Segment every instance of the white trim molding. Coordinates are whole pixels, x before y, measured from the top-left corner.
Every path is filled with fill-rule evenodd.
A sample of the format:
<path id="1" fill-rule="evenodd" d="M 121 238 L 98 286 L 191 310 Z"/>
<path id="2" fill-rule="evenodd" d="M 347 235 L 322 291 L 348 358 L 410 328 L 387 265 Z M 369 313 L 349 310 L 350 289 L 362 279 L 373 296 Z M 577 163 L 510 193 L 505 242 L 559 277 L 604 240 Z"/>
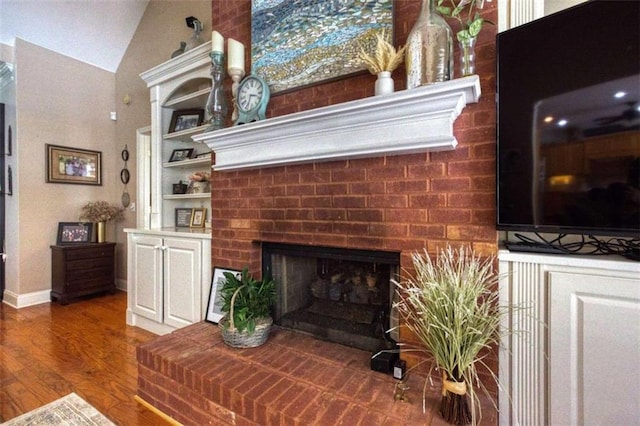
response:
<path id="1" fill-rule="evenodd" d="M 17 294 L 5 289 L 3 297 L 3 303 L 17 309 L 40 304 L 44 303 L 48 303 L 51 301 L 50 296 L 50 290 L 46 290 L 40 291 L 24 294 Z"/>
<path id="2" fill-rule="evenodd" d="M 206 143 L 215 153 L 214 171 L 236 170 L 316 162 L 456 149 L 457 141 L 453 133 L 453 124 L 467 104 L 478 102 L 481 91 L 479 77 L 476 75 L 385 95 L 371 97 L 273 118 L 244 125 L 231 127 L 193 136 L 194 141 Z"/>

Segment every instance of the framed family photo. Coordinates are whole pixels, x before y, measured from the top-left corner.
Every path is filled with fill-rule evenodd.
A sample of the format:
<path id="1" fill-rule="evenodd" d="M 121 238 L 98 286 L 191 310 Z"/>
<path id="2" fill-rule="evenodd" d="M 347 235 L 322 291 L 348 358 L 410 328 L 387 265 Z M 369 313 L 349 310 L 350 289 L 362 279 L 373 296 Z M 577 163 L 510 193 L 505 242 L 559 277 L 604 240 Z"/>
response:
<path id="1" fill-rule="evenodd" d="M 184 160 L 190 159 L 193 153 L 194 149 L 192 148 L 188 148 L 184 149 L 174 149 L 170 157 L 169 162 L 183 161 Z"/>
<path id="2" fill-rule="evenodd" d="M 186 130 L 197 127 L 201 125 L 204 119 L 204 109 L 192 109 L 190 110 L 182 110 L 174 111 L 169 126 L 168 133 L 178 132 Z"/>
<path id="3" fill-rule="evenodd" d="M 222 289 L 226 280 L 223 273 L 228 272 L 240 277 L 241 271 L 230 269 L 215 267 L 213 273 L 209 299 L 206 314 L 205 321 L 213 323 L 218 323 L 224 315 L 222 311 L 223 301 L 221 294 Z"/>
<path id="4" fill-rule="evenodd" d="M 46 183 L 60 183 L 94 185 L 102 185 L 101 169 L 102 165 L 102 152 L 48 144 L 46 146 Z"/>
<path id="5" fill-rule="evenodd" d="M 58 224 L 57 245 L 87 243 L 91 242 L 93 223 L 65 222 L 61 222 Z"/>

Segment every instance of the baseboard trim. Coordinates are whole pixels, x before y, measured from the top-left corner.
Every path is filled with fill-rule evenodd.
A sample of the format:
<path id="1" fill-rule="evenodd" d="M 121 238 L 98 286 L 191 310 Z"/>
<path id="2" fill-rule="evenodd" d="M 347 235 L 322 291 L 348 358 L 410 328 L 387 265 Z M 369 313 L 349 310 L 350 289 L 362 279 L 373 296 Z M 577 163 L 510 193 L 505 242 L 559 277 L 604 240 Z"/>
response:
<path id="1" fill-rule="evenodd" d="M 134 401 L 143 406 L 147 409 L 152 412 L 163 420 L 170 424 L 174 426 L 183 426 L 183 425 L 157 408 L 149 403 L 138 395 L 134 395 Z"/>
<path id="2" fill-rule="evenodd" d="M 50 290 L 45 290 L 31 293 L 23 294 L 17 294 L 6 289 L 3 295 L 3 303 L 17 309 L 44 303 L 48 303 L 51 301 L 50 296 Z"/>
<path id="3" fill-rule="evenodd" d="M 24 294 L 17 294 L 6 289 L 3 294 L 3 298 L 2 303 L 6 304 L 16 309 L 19 309 L 44 303 L 50 303 L 51 301 L 50 295 L 51 291 L 49 290 L 45 290 Z M 126 292 L 126 289 L 116 288 L 116 290 Z"/>

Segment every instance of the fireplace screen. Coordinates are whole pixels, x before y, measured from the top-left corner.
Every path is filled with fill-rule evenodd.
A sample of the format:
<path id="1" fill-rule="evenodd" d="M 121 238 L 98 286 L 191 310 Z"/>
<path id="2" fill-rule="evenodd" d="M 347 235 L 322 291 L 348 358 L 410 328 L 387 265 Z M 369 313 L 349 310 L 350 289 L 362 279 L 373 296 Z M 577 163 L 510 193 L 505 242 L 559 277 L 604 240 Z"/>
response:
<path id="1" fill-rule="evenodd" d="M 394 325 L 391 313 L 393 289 L 391 280 L 397 273 L 400 258 L 398 253 L 263 243 L 263 275 L 271 275 L 277 283 L 277 300 L 274 313 L 274 322 L 283 327 L 308 333 L 326 340 L 374 352 L 394 347 L 395 341 L 387 331 Z"/>

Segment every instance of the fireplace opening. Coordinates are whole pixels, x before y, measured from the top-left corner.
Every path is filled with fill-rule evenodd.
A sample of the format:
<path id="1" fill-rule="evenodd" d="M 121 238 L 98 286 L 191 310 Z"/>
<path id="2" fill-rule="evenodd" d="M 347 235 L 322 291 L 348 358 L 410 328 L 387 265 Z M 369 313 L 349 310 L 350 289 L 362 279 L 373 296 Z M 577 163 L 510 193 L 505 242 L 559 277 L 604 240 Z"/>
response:
<path id="1" fill-rule="evenodd" d="M 374 352 L 395 347 L 396 333 L 388 333 L 389 329 L 395 326 L 397 322 L 392 312 L 392 305 L 394 290 L 391 281 L 398 273 L 400 253 L 381 251 L 357 250 L 339 248 L 271 243 L 262 243 L 263 276 L 271 276 L 276 282 L 276 302 L 273 315 L 275 323 L 282 327 L 310 334 L 322 339 Z"/>

